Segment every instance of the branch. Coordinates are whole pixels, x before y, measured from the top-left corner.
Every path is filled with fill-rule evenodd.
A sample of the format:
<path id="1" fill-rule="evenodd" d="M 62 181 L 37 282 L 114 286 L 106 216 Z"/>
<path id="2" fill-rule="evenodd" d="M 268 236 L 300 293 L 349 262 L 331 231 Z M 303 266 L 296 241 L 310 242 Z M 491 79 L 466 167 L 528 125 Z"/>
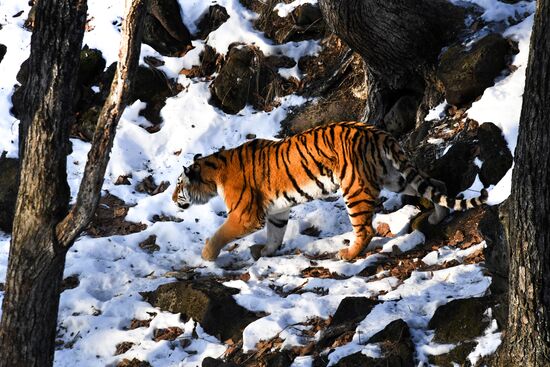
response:
<path id="1" fill-rule="evenodd" d="M 101 189 L 105 173 L 119 120 L 127 104 L 127 97 L 129 93 L 131 80 L 138 67 L 143 25 L 147 0 L 128 0 L 127 5 L 127 15 L 122 25 L 122 32 L 118 63 L 109 94 L 98 119 L 91 148 L 89 152 L 83 178 L 79 190 L 76 203 L 66 217 L 56 227 L 57 242 L 64 247 L 70 247 L 76 238 L 89 223 L 98 205 L 101 194 Z"/>

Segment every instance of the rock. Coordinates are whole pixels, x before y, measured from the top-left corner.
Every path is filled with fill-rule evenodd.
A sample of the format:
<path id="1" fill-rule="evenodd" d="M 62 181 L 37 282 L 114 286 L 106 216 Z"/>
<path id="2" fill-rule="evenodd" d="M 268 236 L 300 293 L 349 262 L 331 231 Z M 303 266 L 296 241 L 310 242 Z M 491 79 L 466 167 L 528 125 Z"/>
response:
<path id="1" fill-rule="evenodd" d="M 78 276 L 77 274 L 69 276 L 68 277 L 63 279 L 61 286 L 62 292 L 68 289 L 73 289 L 77 287 L 80 283 Z"/>
<path id="2" fill-rule="evenodd" d="M 433 341 L 442 344 L 457 343 L 471 340 L 482 335 L 490 322 L 483 316 L 488 307 L 488 298 L 468 298 L 453 300 L 442 306 L 438 307 L 428 325 L 428 329 L 434 329 L 435 333 Z"/>
<path id="3" fill-rule="evenodd" d="M 114 356 L 115 355 L 120 355 L 125 353 L 132 348 L 135 344 L 136 343 L 130 342 L 120 342 L 122 343 L 118 343 L 115 347 L 116 348 Z"/>
<path id="4" fill-rule="evenodd" d="M 492 123 L 484 123 L 478 127 L 478 136 L 480 151 L 480 158 L 483 162 L 482 166 L 479 173 L 480 180 L 485 187 L 497 184 L 508 171 L 511 167 L 513 162 L 513 157 L 504 138 L 500 129 Z"/>
<path id="5" fill-rule="evenodd" d="M 348 322 L 358 322 L 362 320 L 371 312 L 374 307 L 381 302 L 364 297 L 345 297 L 340 303 L 335 313 L 332 318 L 331 324 L 332 326 L 342 324 Z"/>
<path id="6" fill-rule="evenodd" d="M 0 45 L 0 63 L 1 63 L 7 51 L 7 47 L 5 45 L 1 44 Z"/>
<path id="7" fill-rule="evenodd" d="M 148 44 L 158 52 L 164 56 L 179 57 L 183 56 L 187 51 L 191 49 L 191 36 L 181 17 L 181 11 L 177 0 L 155 0 L 150 3 L 148 8 L 149 12 L 146 16 L 144 23 L 143 39 L 143 43 Z"/>
<path id="8" fill-rule="evenodd" d="M 290 136 L 310 128 L 335 121 L 356 121 L 362 118 L 367 98 L 363 60 L 356 54 L 352 53 L 348 47 L 334 34 L 321 41 L 322 49 L 318 55 L 302 57 L 297 64 L 304 76 L 300 83 L 299 94 L 316 99 L 314 101 L 290 108 L 286 117 L 281 123 L 282 128 L 281 135 Z"/>
<path id="9" fill-rule="evenodd" d="M 325 34 L 326 26 L 319 8 L 317 4 L 302 4 L 295 8 L 291 13 L 284 17 L 279 16 L 278 11 L 275 10 L 275 2 L 269 2 L 258 6 L 255 4 L 251 6 L 256 8 L 256 12 L 260 14 L 254 23 L 255 28 L 261 30 L 269 38 L 280 44 L 292 41 L 301 41 L 309 39 L 319 39 Z"/>
<path id="10" fill-rule="evenodd" d="M 473 183 L 478 172 L 478 168 L 473 162 L 476 155 L 476 146 L 474 142 L 461 141 L 452 145 L 445 155 L 435 161 L 432 167 L 428 172 L 429 176 L 433 178 L 444 182 L 446 186 L 448 195 L 454 196 L 470 187 Z"/>
<path id="11" fill-rule="evenodd" d="M 221 107 L 227 113 L 236 114 L 249 103 L 258 110 L 271 110 L 274 106 L 274 102 L 276 98 L 292 92 L 292 84 L 284 79 L 271 67 L 266 63 L 263 53 L 257 48 L 252 46 L 234 45 L 229 51 L 225 63 L 211 86 L 212 95 L 215 103 Z"/>
<path id="12" fill-rule="evenodd" d="M 147 228 L 147 225 L 140 223 L 136 223 L 125 221 L 125 217 L 129 209 L 130 205 L 126 204 L 122 199 L 110 194 L 108 194 L 100 198 L 100 202 L 89 225 L 85 228 L 85 233 L 93 237 L 104 237 L 114 235 L 122 235 L 139 232 Z"/>
<path id="13" fill-rule="evenodd" d="M 199 56 L 201 62 L 200 69 L 203 76 L 209 76 L 216 72 L 218 72 L 221 67 L 223 60 L 223 56 L 217 53 L 215 49 L 206 44 L 204 50 Z"/>
<path id="14" fill-rule="evenodd" d="M 138 99 L 147 103 L 147 107 L 139 113 L 154 124 L 160 124 L 163 120 L 160 116 L 160 111 L 164 106 L 167 98 L 175 95 L 172 85 L 163 72 L 157 69 L 139 66 L 134 79 L 129 98 L 131 104 Z"/>
<path id="15" fill-rule="evenodd" d="M 381 365 L 386 366 L 415 366 L 414 359 L 415 348 L 412 342 L 410 332 L 407 323 L 400 319 L 390 322 L 382 331 L 381 331 L 372 336 L 368 341 L 368 343 L 381 343 L 381 348 L 383 352 L 383 361 Z"/>
<path id="16" fill-rule="evenodd" d="M 468 365 L 467 356 L 472 352 L 476 345 L 476 342 L 466 342 L 460 344 L 447 353 L 438 355 L 429 355 L 429 363 L 441 367 L 453 367 L 457 364 L 461 366 Z"/>
<path id="17" fill-rule="evenodd" d="M 16 201 L 17 197 L 19 182 L 19 160 L 12 158 L 6 158 L 4 153 L 0 157 L 0 230 L 9 233 L 11 233 L 14 218 Z"/>
<path id="18" fill-rule="evenodd" d="M 406 95 L 398 99 L 385 116 L 384 121 L 385 129 L 393 135 L 393 136 L 398 137 L 409 131 L 415 127 L 416 116 L 416 112 L 421 101 L 416 97 L 410 95 Z"/>
<path id="19" fill-rule="evenodd" d="M 346 334 L 353 334 L 358 323 L 366 317 L 379 302 L 365 297 L 345 297 L 340 303 L 327 329 L 322 333 L 317 345 L 319 348 L 323 349 L 329 347 L 339 338 Z"/>
<path id="20" fill-rule="evenodd" d="M 101 74 L 104 71 L 106 64 L 105 60 L 102 56 L 102 52 L 96 49 L 89 49 L 86 45 L 80 54 L 79 80 L 79 84 L 82 84 L 90 86 L 98 82 Z"/>
<path id="21" fill-rule="evenodd" d="M 383 355 L 381 358 L 374 358 L 368 357 L 359 352 L 348 356 L 341 359 L 335 366 L 342 367 L 362 366 L 369 367 L 415 367 L 414 356 L 415 349 L 413 344 L 408 326 L 403 320 L 399 319 L 390 323 L 382 330 L 369 339 L 367 343 L 380 343 Z"/>
<path id="22" fill-rule="evenodd" d="M 151 367 L 151 366 L 148 361 L 143 361 L 136 359 L 138 358 L 133 358 L 132 360 L 126 359 L 124 359 L 115 366 L 118 367 Z"/>
<path id="23" fill-rule="evenodd" d="M 157 236 L 155 235 L 151 235 L 148 237 L 143 241 L 139 243 L 139 247 L 146 252 L 152 254 L 152 253 L 160 250 L 160 246 L 156 244 L 156 240 Z"/>
<path id="24" fill-rule="evenodd" d="M 139 100 L 147 103 L 146 108 L 140 111 L 140 115 L 145 117 L 154 124 L 159 124 L 163 121 L 160 115 L 160 111 L 164 106 L 167 98 L 172 96 L 177 93 L 172 83 L 163 72 L 157 69 L 143 66 L 140 65 L 137 70 L 131 88 L 128 99 L 129 105 L 139 99 Z M 104 73 L 100 82 L 101 96 L 100 100 L 105 100 L 109 92 L 116 68 L 116 63 L 112 63 Z"/>
<path id="25" fill-rule="evenodd" d="M 207 13 L 200 19 L 197 26 L 198 30 L 198 35 L 201 39 L 205 39 L 209 34 L 217 29 L 230 18 L 225 8 L 219 5 L 215 4 L 210 6 Z"/>
<path id="26" fill-rule="evenodd" d="M 494 85 L 494 81 L 506 67 L 508 57 L 511 53 L 511 48 L 507 40 L 500 35 L 492 33 L 475 42 L 471 47 L 459 46 L 454 46 L 449 48 L 442 54 L 440 63 L 437 71 L 437 75 L 444 85 L 446 100 L 451 104 L 458 106 L 463 106 L 472 102 L 481 95 L 486 88 Z"/>
<path id="27" fill-rule="evenodd" d="M 20 68 L 17 74 L 16 75 L 16 80 L 22 85 L 24 85 L 28 76 L 28 65 L 29 61 L 27 58 L 20 66 Z"/>
<path id="28" fill-rule="evenodd" d="M 206 357 L 202 362 L 202 367 L 238 367 L 238 365 L 234 363 L 230 362 L 225 362 L 222 360 L 215 359 L 211 357 Z"/>
<path id="29" fill-rule="evenodd" d="M 100 113 L 102 108 L 99 106 L 92 106 L 81 113 L 77 113 L 76 119 L 75 123 L 71 125 L 70 132 L 71 136 L 75 137 L 87 142 L 91 142 L 95 131 Z"/>
<path id="30" fill-rule="evenodd" d="M 169 186 L 169 182 L 163 181 L 158 185 L 156 184 L 152 175 L 148 175 L 150 176 L 145 177 L 141 182 L 136 185 L 136 191 L 143 193 L 146 193 L 150 195 L 155 195 L 164 191 Z"/>
<path id="31" fill-rule="evenodd" d="M 196 280 L 186 280 L 162 285 L 152 292 L 141 293 L 145 300 L 161 310 L 176 313 L 181 313 L 183 319 L 193 318 L 193 320 L 199 323 L 208 334 L 218 337 L 222 341 L 232 339 L 236 341 L 240 339 L 242 331 L 249 323 L 257 319 L 255 315 L 237 304 L 232 295 L 239 293 L 237 289 L 227 287 L 212 279 L 205 278 Z"/>
<path id="32" fill-rule="evenodd" d="M 271 353 L 263 357 L 263 366 L 268 367 L 290 367 L 293 361 L 288 352 L 286 351 L 280 351 L 278 352 Z"/>

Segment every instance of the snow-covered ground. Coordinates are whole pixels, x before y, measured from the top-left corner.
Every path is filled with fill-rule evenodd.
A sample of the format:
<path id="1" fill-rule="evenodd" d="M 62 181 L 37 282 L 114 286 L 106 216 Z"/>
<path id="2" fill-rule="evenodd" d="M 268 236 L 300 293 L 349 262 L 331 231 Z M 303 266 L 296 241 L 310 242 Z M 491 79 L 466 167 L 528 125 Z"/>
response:
<path id="1" fill-rule="evenodd" d="M 228 115 L 209 104 L 209 81 L 193 80 L 177 73 L 183 68 L 198 64 L 198 56 L 205 41 L 193 41 L 194 49 L 182 58 L 162 57 L 146 44 L 142 48 L 142 56 L 153 55 L 166 62 L 161 70 L 184 86 L 183 91 L 169 99 L 161 112 L 164 122 L 159 133 L 151 134 L 139 126 L 145 122 L 138 114 L 145 104 L 138 101 L 127 108 L 118 129 L 103 189 L 132 204 L 126 220 L 145 223 L 149 227 L 140 233 L 102 238 L 81 237 L 67 255 L 65 276 L 77 275 L 80 281 L 78 287 L 62 292 L 59 313 L 59 337 L 65 344 L 55 354 L 55 366 L 105 366 L 124 358 L 148 360 L 153 366 L 197 366 L 205 356 L 220 357 L 227 347 L 204 331 L 192 321 L 181 322 L 178 315 L 160 311 L 144 301 L 138 292 L 151 290 L 173 279 L 164 276 L 167 272 L 192 267 L 203 273 L 222 274 L 228 266 L 248 272 L 251 279 L 230 281 L 226 285 L 241 289 L 235 300 L 244 307 L 268 314 L 246 327 L 242 348 L 252 351 L 258 342 L 279 335 L 287 346 L 304 345 L 303 327 L 292 327 L 314 317 L 328 318 L 334 313 L 340 301 L 347 296 L 377 296 L 382 301 L 359 326 L 351 343 L 338 348 L 328 356 L 332 364 L 350 353 L 360 351 L 376 356 L 377 347 L 360 343 L 396 319 L 401 318 L 410 326 L 419 361 L 427 361 L 427 353 L 446 352 L 445 347 L 431 343 L 432 334 L 426 326 L 437 307 L 453 299 L 482 296 L 492 282 L 479 264 L 463 265 L 432 272 L 415 271 L 404 283 L 391 276 L 367 278 L 358 275 L 364 268 L 377 261 L 378 253 L 350 264 L 332 257 L 316 261 L 317 265 L 347 277 L 343 279 L 307 278 L 306 285 L 301 271 L 312 264 L 305 255 L 336 252 L 354 237 L 342 202 L 312 202 L 293 209 L 282 249 L 277 256 L 252 261 L 248 247 L 265 241 L 265 232 L 261 231 L 240 240 L 234 252 L 224 252 L 216 263 L 202 261 L 200 254 L 204 242 L 223 221 L 224 203 L 218 198 L 180 213 L 170 199 L 173 186 L 184 165 L 188 165 L 196 153 L 209 154 L 223 146 L 232 147 L 241 144 L 249 132 L 260 138 L 274 138 L 289 107 L 305 103 L 304 98 L 296 96 L 283 97 L 279 106 L 271 112 L 257 112 L 248 106 L 237 115 Z M 30 10 L 26 1 L 4 0 L 0 6 L 0 43 L 7 45 L 7 53 L 0 65 L 0 151 L 7 151 L 10 158 L 17 155 L 17 121 L 9 112 L 15 77 L 21 63 L 29 55 L 30 33 L 21 27 Z M 533 16 L 505 30 L 505 35 L 518 41 L 520 52 L 513 60 L 518 69 L 489 88 L 467 113 L 479 122 L 492 121 L 502 128 L 512 151 L 515 146 Z M 251 25 L 255 14 L 242 7 L 238 0 L 217 0 L 217 4 L 225 7 L 231 18 L 208 37 L 207 43 L 223 53 L 233 41 L 253 43 L 267 54 L 281 53 L 296 58 L 319 51 L 319 43 L 311 41 L 275 46 Z M 113 22 L 124 15 L 123 1 L 89 0 L 90 31 L 85 34 L 84 43 L 101 50 L 109 66 L 117 57 L 119 33 Z M 388 243 L 386 239 L 374 239 L 373 244 L 390 253 L 395 245 L 405 251 L 424 242 L 421 232 L 407 233 L 408 223 L 416 209 L 406 207 L 378 218 L 388 224 L 397 236 Z M 513 5 L 491 0 L 470 0 L 485 9 L 486 20 L 505 19 L 517 13 L 534 11 L 534 2 L 523 2 Z M 73 139 L 73 152 L 68 158 L 69 181 L 73 198 L 77 192 L 89 144 Z M 178 326 L 185 332 L 180 338 L 190 337 L 194 329 L 198 335 L 187 348 L 182 348 L 169 341 L 153 342 L 154 329 Z M 195 22 L 212 3 L 204 0 L 180 0 L 184 21 L 192 32 L 196 30 Z M 470 357 L 473 361 L 497 348 L 500 336 L 493 322 Z M 169 181 L 172 185 L 164 192 L 154 196 L 135 192 L 134 186 L 151 173 L 157 182 Z M 469 255 L 450 247 L 429 254 L 421 261 L 434 264 Z M 509 195 L 511 172 L 491 190 L 491 202 L 501 202 Z M 0 234 L 0 283 L 5 279 L 10 236 Z M 153 233 L 160 250 L 150 255 L 137 245 Z M 157 314 L 149 326 L 128 330 L 131 319 L 148 319 L 153 312 Z M 303 287 L 304 292 L 283 298 L 274 291 L 274 286 L 287 290 Z M 124 341 L 136 344 L 123 355 L 114 356 L 115 345 Z M 182 222 L 153 222 L 153 215 L 163 215 L 179 217 Z M 321 230 L 319 239 L 302 234 L 302 230 L 313 225 Z M 131 186 L 113 184 L 118 176 L 131 174 Z M 306 356 L 295 361 L 294 366 L 309 366 L 312 358 Z M 279 16 L 290 10 L 291 6 L 279 6 Z"/>

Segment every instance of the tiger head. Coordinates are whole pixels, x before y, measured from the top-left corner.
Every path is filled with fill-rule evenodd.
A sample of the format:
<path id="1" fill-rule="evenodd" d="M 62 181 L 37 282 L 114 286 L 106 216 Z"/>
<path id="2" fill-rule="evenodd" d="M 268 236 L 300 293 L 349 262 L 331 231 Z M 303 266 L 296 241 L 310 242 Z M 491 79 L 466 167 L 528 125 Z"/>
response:
<path id="1" fill-rule="evenodd" d="M 177 181 L 176 187 L 172 195 L 172 200 L 182 209 L 187 209 L 193 204 L 205 204 L 212 198 L 217 195 L 217 187 L 216 182 L 209 167 L 204 165 L 204 159 L 196 159 L 193 164 L 184 168 Z"/>

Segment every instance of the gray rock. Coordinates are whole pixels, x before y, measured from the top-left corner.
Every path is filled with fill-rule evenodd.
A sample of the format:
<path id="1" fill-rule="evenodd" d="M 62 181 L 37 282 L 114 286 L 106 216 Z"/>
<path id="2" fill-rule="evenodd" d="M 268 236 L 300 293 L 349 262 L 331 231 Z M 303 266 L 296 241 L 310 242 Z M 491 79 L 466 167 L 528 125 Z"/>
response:
<path id="1" fill-rule="evenodd" d="M 435 333 L 433 341 L 443 344 L 448 343 L 457 343 L 471 340 L 482 335 L 484 331 L 489 324 L 489 321 L 483 315 L 489 306 L 489 302 L 487 298 L 470 298 L 466 299 L 460 299 L 454 300 L 438 308 L 434 314 L 428 325 L 428 329 L 434 329 Z"/>
<path id="2" fill-rule="evenodd" d="M 480 158 L 483 162 L 479 175 L 481 182 L 486 186 L 497 184 L 508 171 L 511 167 L 513 162 L 513 157 L 502 134 L 502 130 L 492 123 L 488 122 L 479 126 L 477 134 L 480 148 Z"/>
<path id="3" fill-rule="evenodd" d="M 182 56 L 190 49 L 191 43 L 191 36 L 181 17 L 181 11 L 177 0 L 154 0 L 149 5 L 149 10 L 144 23 L 143 42 L 149 45 L 163 55 L 167 56 L 178 57 Z"/>
<path id="4" fill-rule="evenodd" d="M 506 67 L 507 60 L 511 53 L 511 48 L 507 40 L 498 34 L 489 34 L 476 42 L 469 48 L 461 45 L 448 48 L 443 54 L 438 68 L 437 73 L 445 88 L 445 97 L 449 103 L 458 106 L 463 106 L 472 102 L 481 95 L 486 88 L 494 85 L 494 81 Z"/>
<path id="5" fill-rule="evenodd" d="M 152 292 L 141 293 L 146 301 L 162 310 L 174 313 L 181 313 L 184 319 L 192 318 L 199 323 L 208 334 L 215 336 L 224 341 L 231 338 L 235 342 L 241 338 L 242 330 L 251 322 L 257 319 L 255 315 L 237 304 L 232 295 L 239 293 L 237 289 L 227 287 L 212 279 L 186 280 L 162 285 Z"/>

